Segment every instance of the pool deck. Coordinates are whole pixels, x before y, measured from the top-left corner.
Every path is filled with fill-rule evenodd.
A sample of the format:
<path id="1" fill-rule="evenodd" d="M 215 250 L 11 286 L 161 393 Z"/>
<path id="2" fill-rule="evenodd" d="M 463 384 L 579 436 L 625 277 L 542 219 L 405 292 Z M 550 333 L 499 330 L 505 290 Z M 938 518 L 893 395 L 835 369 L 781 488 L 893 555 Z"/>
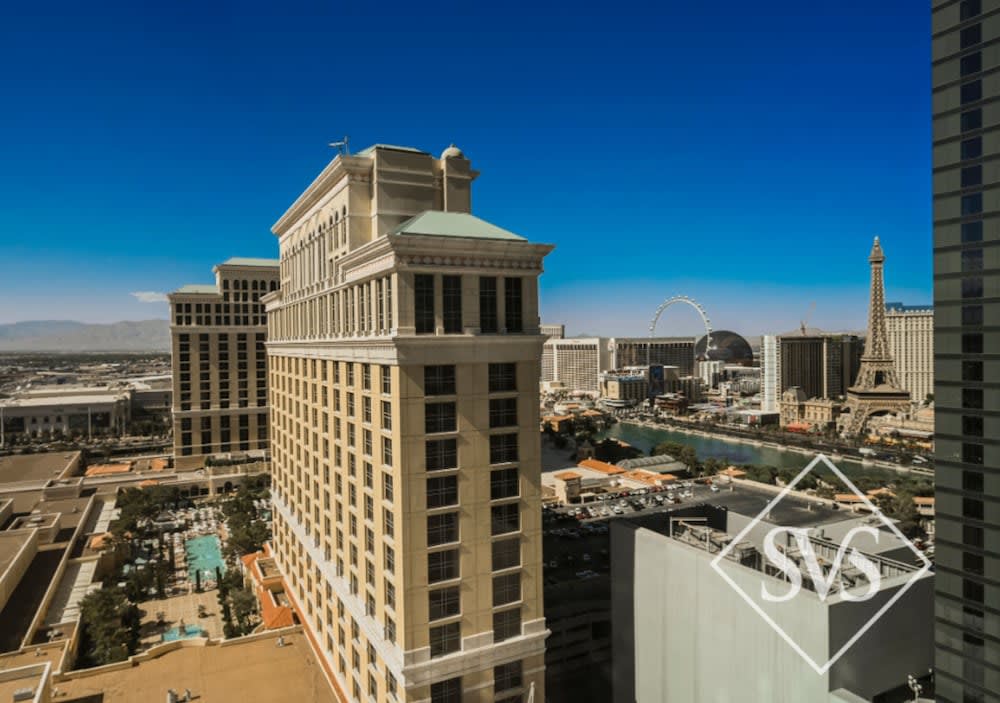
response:
<path id="1" fill-rule="evenodd" d="M 143 602 L 139 606 L 142 611 L 140 649 L 143 650 L 162 643 L 162 633 L 172 627 L 178 626 L 181 619 L 188 625 L 197 625 L 207 632 L 209 638 L 219 638 L 223 636 L 222 625 L 218 603 L 218 591 L 214 589 L 201 593 L 193 593 L 162 599 L 156 599 Z M 165 626 L 157 626 L 157 611 L 164 611 Z M 208 614 L 205 618 L 198 618 L 198 604 L 204 605 Z"/>

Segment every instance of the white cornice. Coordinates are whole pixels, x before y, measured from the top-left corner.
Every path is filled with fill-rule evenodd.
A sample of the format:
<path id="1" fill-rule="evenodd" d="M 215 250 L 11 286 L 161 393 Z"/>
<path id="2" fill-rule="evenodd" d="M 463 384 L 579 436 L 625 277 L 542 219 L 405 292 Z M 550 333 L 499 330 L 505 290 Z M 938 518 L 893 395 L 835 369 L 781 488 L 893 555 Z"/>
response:
<path id="1" fill-rule="evenodd" d="M 338 156 L 331 161 L 327 166 L 294 202 L 271 228 L 272 232 L 280 238 L 312 208 L 321 197 L 343 178 L 352 176 L 357 177 L 368 176 L 372 168 L 372 162 L 368 157 Z"/>

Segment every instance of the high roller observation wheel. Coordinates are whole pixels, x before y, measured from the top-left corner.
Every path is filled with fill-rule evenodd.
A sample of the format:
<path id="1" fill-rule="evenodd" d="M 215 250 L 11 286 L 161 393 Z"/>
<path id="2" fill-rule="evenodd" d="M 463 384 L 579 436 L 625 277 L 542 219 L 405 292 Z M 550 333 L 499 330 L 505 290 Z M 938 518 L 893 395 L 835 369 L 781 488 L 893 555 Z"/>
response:
<path id="1" fill-rule="evenodd" d="M 713 344 L 712 335 L 712 330 L 710 320 L 704 308 L 694 299 L 683 295 L 677 295 L 664 300 L 657 309 L 649 325 L 649 342 L 647 345 L 647 368 L 651 366 L 651 356 L 652 340 L 655 338 L 656 326 L 663 312 L 670 306 L 681 303 L 686 304 L 694 308 L 700 316 L 705 326 L 706 334 L 706 354 L 710 350 L 715 348 Z"/>

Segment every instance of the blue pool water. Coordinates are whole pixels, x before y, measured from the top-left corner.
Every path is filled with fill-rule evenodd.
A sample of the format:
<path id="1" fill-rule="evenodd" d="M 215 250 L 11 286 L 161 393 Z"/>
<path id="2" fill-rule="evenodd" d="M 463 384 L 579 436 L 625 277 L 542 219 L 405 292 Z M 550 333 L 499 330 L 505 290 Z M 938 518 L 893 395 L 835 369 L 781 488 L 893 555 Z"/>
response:
<path id="1" fill-rule="evenodd" d="M 202 582 L 216 579 L 216 566 L 224 575 L 226 568 L 221 554 L 219 538 L 214 535 L 208 535 L 186 540 L 185 549 L 187 557 L 187 566 L 191 582 L 196 582 L 196 572 L 201 572 Z"/>
<path id="2" fill-rule="evenodd" d="M 203 631 L 201 627 L 197 625 L 189 624 L 185 626 L 184 632 L 180 632 L 176 626 L 163 633 L 162 637 L 164 642 L 169 642 L 187 638 L 199 637 L 203 636 Z"/>

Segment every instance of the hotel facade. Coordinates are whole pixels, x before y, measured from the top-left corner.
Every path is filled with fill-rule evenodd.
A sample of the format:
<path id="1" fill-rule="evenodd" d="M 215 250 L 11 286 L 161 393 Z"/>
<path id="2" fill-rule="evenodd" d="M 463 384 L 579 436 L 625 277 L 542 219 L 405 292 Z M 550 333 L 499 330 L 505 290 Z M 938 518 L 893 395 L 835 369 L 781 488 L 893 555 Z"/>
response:
<path id="1" fill-rule="evenodd" d="M 261 298 L 278 287 L 278 261 L 270 259 L 232 258 L 214 268 L 216 283 L 212 285 L 187 285 L 169 294 L 171 321 L 173 447 L 176 467 L 181 468 L 201 467 L 211 455 L 268 449 L 266 317 Z"/>
<path id="2" fill-rule="evenodd" d="M 544 640 L 538 394 L 543 336 L 539 329 L 537 281 L 550 246 L 535 244 L 471 215 L 471 184 L 477 174 L 460 151 L 452 146 L 438 158 L 416 149 L 377 145 L 356 154 L 337 156 L 273 226 L 280 243 L 281 287 L 265 298 L 268 316 L 275 558 L 315 647 L 343 700 L 458 702 L 505 701 L 544 700 Z"/>

